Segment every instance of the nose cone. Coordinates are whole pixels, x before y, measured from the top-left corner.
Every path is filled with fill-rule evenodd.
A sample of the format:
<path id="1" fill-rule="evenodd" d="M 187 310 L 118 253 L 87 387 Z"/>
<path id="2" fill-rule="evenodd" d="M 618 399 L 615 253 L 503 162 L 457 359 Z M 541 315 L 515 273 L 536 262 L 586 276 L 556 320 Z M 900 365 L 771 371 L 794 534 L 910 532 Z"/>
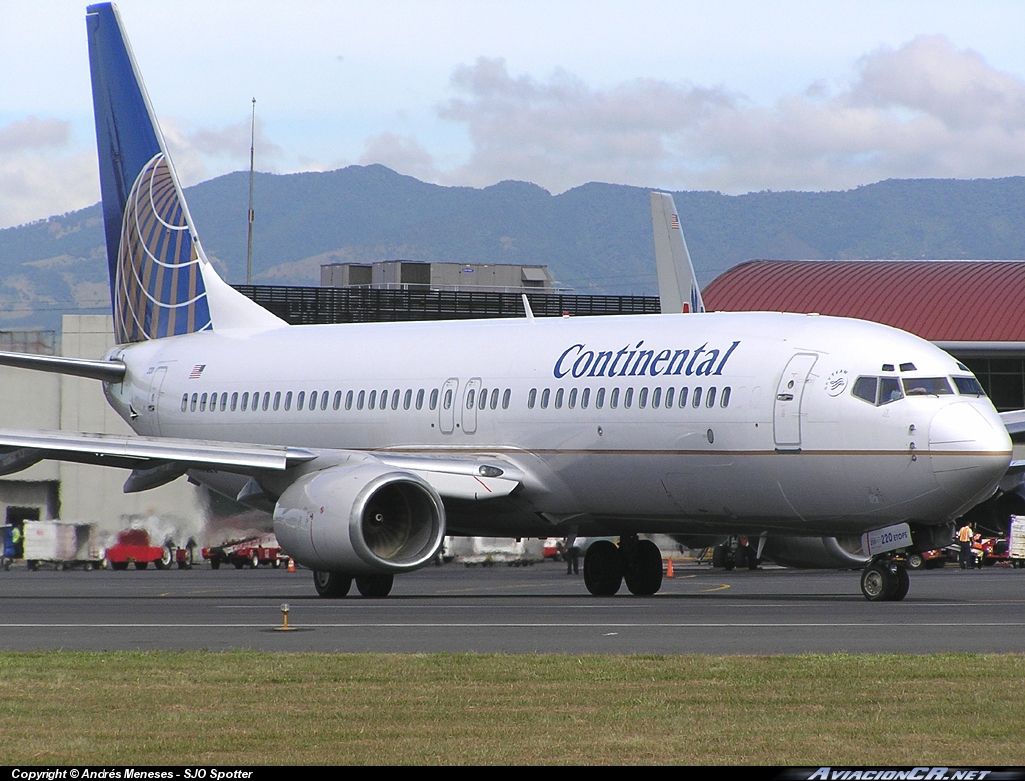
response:
<path id="1" fill-rule="evenodd" d="M 937 483 L 946 494 L 966 509 L 989 497 L 1006 471 L 1011 459 L 1011 441 L 1001 421 L 988 403 L 960 400 L 942 407 L 935 415 L 930 425 L 929 434 L 930 459 Z"/>

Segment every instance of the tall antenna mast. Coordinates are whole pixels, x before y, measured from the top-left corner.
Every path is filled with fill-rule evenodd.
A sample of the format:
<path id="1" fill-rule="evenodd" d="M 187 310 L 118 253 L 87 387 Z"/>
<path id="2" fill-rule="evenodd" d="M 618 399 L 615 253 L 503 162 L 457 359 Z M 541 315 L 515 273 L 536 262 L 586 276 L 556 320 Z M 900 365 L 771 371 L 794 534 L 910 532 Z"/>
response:
<path id="1" fill-rule="evenodd" d="M 249 191 L 248 226 L 247 265 L 247 277 L 246 281 L 247 285 L 252 285 L 252 257 L 253 225 L 255 217 L 253 202 L 254 180 L 254 159 L 255 137 L 255 112 L 256 100 L 254 96 L 252 103 L 251 143 L 250 156 Z"/>

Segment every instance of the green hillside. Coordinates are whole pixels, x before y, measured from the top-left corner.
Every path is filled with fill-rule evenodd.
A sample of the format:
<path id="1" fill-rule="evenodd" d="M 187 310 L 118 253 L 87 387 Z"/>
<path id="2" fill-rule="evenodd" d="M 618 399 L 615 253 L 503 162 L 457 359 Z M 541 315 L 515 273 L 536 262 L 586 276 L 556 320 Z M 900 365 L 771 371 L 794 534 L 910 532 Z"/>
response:
<path id="1" fill-rule="evenodd" d="M 283 284 L 317 284 L 320 263 L 335 260 L 367 261 L 400 258 L 435 261 L 548 264 L 561 282 L 582 292 L 655 294 L 656 288 L 647 189 L 591 182 L 556 196 L 533 184 L 508 181 L 483 189 L 430 185 L 377 165 L 317 173 L 257 175 L 254 262 L 256 282 Z M 1025 233 L 1019 216 L 1025 211 L 1025 177 L 990 180 L 890 180 L 843 192 L 762 192 L 733 197 L 711 192 L 673 193 L 701 283 L 705 284 L 730 266 L 754 258 L 938 258 L 1025 259 Z M 64 311 L 102 311 L 107 307 L 108 287 L 99 205 L 0 232 L 0 328 L 55 327 Z M 248 173 L 237 172 L 188 188 L 187 197 L 206 250 L 230 282 L 244 282 Z"/>

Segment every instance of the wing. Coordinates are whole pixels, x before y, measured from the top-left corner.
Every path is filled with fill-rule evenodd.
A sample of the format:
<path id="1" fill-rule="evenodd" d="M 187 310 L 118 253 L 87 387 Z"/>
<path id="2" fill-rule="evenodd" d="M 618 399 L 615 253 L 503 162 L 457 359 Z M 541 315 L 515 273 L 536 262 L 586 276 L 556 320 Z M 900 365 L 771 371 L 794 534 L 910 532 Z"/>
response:
<path id="1" fill-rule="evenodd" d="M 295 447 L 174 438 L 158 438 L 58 431 L 25 431 L 0 429 L 0 476 L 21 471 L 44 459 L 108 466 L 133 470 L 123 486 L 126 493 L 151 489 L 172 481 L 192 469 L 225 472 L 253 477 L 287 476 L 288 471 L 308 465 L 312 468 L 324 468 L 354 458 L 376 460 L 388 466 L 414 473 L 428 482 L 445 499 L 478 500 L 508 495 L 522 483 L 523 475 L 516 466 L 498 457 L 485 458 L 472 454 L 441 457 L 332 449 L 311 449 Z"/>

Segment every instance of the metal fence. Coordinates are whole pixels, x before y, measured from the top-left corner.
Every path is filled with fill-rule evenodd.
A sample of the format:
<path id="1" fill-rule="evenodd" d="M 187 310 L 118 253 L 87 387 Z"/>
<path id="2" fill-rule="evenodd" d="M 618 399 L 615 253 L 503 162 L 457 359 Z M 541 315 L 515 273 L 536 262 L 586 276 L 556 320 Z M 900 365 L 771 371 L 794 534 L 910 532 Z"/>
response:
<path id="1" fill-rule="evenodd" d="M 313 324 L 525 317 L 521 294 L 462 290 L 385 290 L 360 287 L 345 288 L 237 285 L 237 290 L 290 324 Z M 566 313 L 576 316 L 626 314 L 654 314 L 660 312 L 659 298 L 650 296 L 568 295 L 548 293 L 527 294 L 533 314 L 538 317 L 556 317 Z"/>

